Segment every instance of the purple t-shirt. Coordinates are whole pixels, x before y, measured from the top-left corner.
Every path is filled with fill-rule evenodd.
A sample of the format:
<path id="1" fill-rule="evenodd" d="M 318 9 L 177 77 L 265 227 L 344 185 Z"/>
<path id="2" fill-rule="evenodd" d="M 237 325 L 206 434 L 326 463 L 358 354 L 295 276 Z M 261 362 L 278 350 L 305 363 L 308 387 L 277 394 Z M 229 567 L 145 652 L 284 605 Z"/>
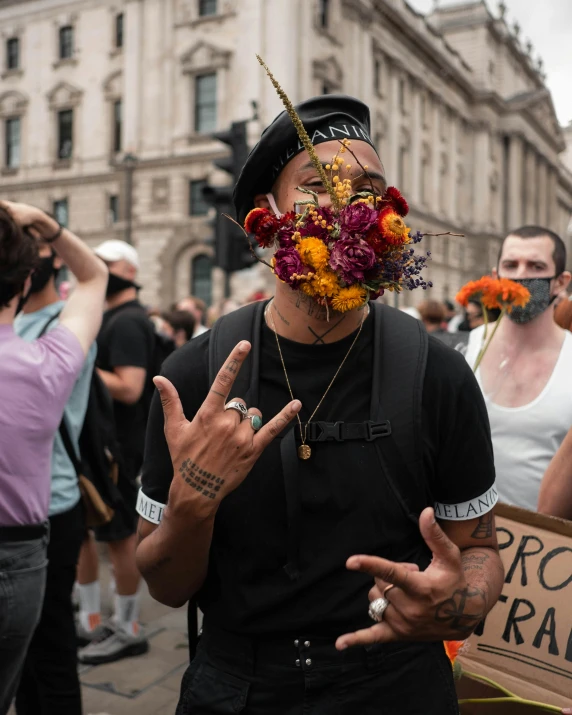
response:
<path id="1" fill-rule="evenodd" d="M 0 526 L 28 525 L 41 523 L 47 518 L 50 492 L 51 456 L 54 437 L 60 423 L 64 409 L 84 362 L 85 356 L 78 340 L 68 328 L 60 326 L 33 342 L 27 342 L 15 334 L 12 325 L 0 325 Z"/>

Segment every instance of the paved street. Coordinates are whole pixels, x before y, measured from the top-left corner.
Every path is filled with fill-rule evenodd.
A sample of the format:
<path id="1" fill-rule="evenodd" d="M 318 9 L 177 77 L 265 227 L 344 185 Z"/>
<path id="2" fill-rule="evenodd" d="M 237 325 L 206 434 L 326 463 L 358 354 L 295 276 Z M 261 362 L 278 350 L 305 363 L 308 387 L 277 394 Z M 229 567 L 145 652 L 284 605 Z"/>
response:
<path id="1" fill-rule="evenodd" d="M 99 666 L 81 666 L 80 671 L 85 715 L 172 715 L 175 711 L 182 675 L 188 663 L 188 654 L 186 628 L 186 607 L 174 610 L 161 605 L 152 599 L 145 586 L 141 612 L 141 619 L 149 635 L 150 651 L 145 655 Z M 104 615 L 110 613 L 111 599 L 108 586 L 110 573 L 108 563 L 102 559 L 102 595 Z M 13 708 L 8 715 L 16 715 Z"/>

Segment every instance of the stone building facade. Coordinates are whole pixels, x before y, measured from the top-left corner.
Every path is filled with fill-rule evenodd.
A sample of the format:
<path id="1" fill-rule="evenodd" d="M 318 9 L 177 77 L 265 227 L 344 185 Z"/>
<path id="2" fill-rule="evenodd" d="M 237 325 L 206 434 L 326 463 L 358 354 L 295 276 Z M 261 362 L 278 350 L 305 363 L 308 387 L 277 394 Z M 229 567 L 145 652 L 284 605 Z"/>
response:
<path id="1" fill-rule="evenodd" d="M 0 0 L 0 132 L 0 197 L 26 201 L 53 211 L 91 245 L 110 237 L 130 237 L 142 256 L 143 301 L 164 307 L 191 291 L 216 300 L 222 296 L 223 282 L 219 269 L 212 270 L 212 228 L 200 194 L 203 181 L 223 184 L 227 179 L 211 162 L 225 154 L 226 147 L 208 135 L 246 118 L 251 145 L 282 106 L 253 55 L 262 54 L 294 102 L 322 92 L 345 92 L 361 98 L 372 107 L 372 132 L 390 183 L 400 186 L 410 201 L 412 228 L 432 232 L 463 233 L 463 238 L 447 236 L 428 238 L 433 258 L 428 271 L 436 298 L 452 297 L 463 282 L 491 268 L 501 240 L 510 228 L 529 222 L 550 226 L 566 239 L 572 208 L 572 175 L 559 158 L 566 146 L 540 66 L 505 18 L 503 3 L 494 17 L 481 0 L 438 9 L 426 17 L 415 13 L 404 0 Z M 257 267 L 233 276 L 232 290 L 240 299 L 272 282 L 264 269 Z M 420 299 L 417 295 L 403 295 L 405 305 Z"/>

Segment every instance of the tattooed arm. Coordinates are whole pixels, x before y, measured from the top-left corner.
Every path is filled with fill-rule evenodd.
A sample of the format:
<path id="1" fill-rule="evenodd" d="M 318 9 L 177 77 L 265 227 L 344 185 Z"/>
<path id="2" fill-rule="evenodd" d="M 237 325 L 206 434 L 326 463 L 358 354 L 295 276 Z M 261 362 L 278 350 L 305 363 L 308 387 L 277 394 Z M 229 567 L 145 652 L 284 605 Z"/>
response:
<path id="1" fill-rule="evenodd" d="M 234 410 L 224 410 L 236 376 L 251 346 L 243 341 L 232 352 L 215 379 L 209 393 L 192 421 L 187 420 L 175 387 L 164 377 L 155 378 L 163 409 L 165 436 L 174 469 L 174 475 L 162 519 L 158 527 L 142 519 L 140 523 L 137 565 L 148 585 L 151 594 L 156 600 L 174 607 L 181 606 L 199 590 L 206 576 L 216 513 L 223 498 L 241 484 L 264 449 L 298 412 L 301 406 L 299 401 L 292 401 L 257 432 Z M 257 410 L 250 408 L 249 413 L 261 415 Z"/>

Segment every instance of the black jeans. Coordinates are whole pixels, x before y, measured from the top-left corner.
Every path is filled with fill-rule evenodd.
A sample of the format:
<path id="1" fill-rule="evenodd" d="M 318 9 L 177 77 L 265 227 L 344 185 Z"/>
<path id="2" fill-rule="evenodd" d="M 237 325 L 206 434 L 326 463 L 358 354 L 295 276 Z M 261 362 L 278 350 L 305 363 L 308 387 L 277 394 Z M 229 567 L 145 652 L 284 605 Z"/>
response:
<path id="1" fill-rule="evenodd" d="M 49 560 L 45 593 L 40 620 L 31 641 L 16 698 L 16 708 L 18 715 L 82 715 L 81 693 L 77 669 L 77 647 L 72 600 L 72 594 L 80 548 L 85 534 L 82 502 L 70 510 L 50 518 L 51 535 L 48 550 Z"/>
<path id="2" fill-rule="evenodd" d="M 335 650 L 334 641 L 303 636 L 289 639 L 257 641 L 220 633 L 213 634 L 206 627 L 196 655 L 184 676 L 176 715 L 230 715 L 236 713 L 247 715 L 458 715 L 458 707 L 451 667 L 441 643 L 382 644 L 339 652 Z"/>
<path id="3" fill-rule="evenodd" d="M 29 644 L 39 619 L 46 579 L 47 564 L 46 551 L 48 537 L 46 528 L 46 535 L 39 538 L 21 541 L 0 542 L 0 715 L 7 713 L 13 698 Z"/>

